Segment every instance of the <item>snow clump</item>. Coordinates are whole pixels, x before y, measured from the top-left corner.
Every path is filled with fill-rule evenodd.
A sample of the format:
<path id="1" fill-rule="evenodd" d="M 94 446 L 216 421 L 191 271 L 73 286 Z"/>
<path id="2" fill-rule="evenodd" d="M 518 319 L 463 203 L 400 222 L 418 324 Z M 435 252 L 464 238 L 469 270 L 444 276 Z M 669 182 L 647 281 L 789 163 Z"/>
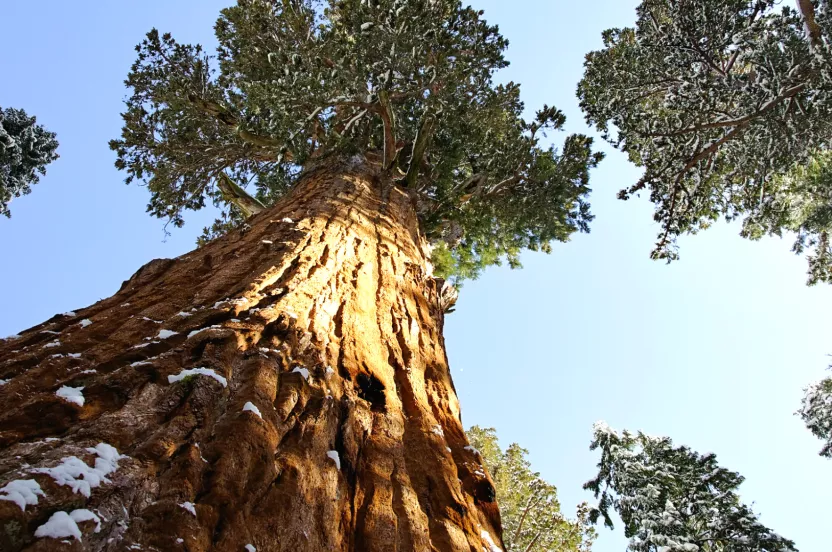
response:
<path id="1" fill-rule="evenodd" d="M 170 384 L 181 381 L 190 376 L 201 375 L 207 376 L 212 378 L 219 382 L 223 387 L 227 387 L 227 379 L 224 377 L 218 374 L 213 370 L 206 368 L 197 368 L 193 369 L 188 369 L 183 371 L 176 375 L 169 375 L 168 380 Z"/>
<path id="2" fill-rule="evenodd" d="M 189 502 L 185 502 L 179 505 L 179 506 L 189 512 L 196 518 L 197 514 L 193 503 Z"/>
<path id="3" fill-rule="evenodd" d="M 490 534 L 487 531 L 483 530 L 481 532 L 481 538 L 487 543 L 488 547 L 487 552 L 503 552 L 494 542 Z"/>
<path id="4" fill-rule="evenodd" d="M 243 412 L 249 411 L 255 414 L 262 419 L 262 416 L 260 410 L 251 402 L 247 402 L 244 406 L 242 410 L 243 410 Z"/>
<path id="5" fill-rule="evenodd" d="M 27 505 L 38 505 L 38 496 L 45 496 L 38 482 L 34 480 L 15 480 L 0 489 L 0 500 L 15 502 L 24 512 Z"/>
<path id="6" fill-rule="evenodd" d="M 77 388 L 66 386 L 62 386 L 56 393 L 57 396 L 67 401 L 75 404 L 79 406 L 83 406 L 85 402 L 85 399 L 82 393 L 84 387 L 77 387 Z"/>
<path id="7" fill-rule="evenodd" d="M 331 459 L 335 464 L 337 469 L 340 471 L 341 467 L 339 454 L 336 450 L 331 450 L 327 452 L 327 457 Z"/>
<path id="8" fill-rule="evenodd" d="M 80 541 L 82 534 L 77 523 L 87 521 L 95 521 L 97 524 L 95 531 L 97 534 L 100 530 L 101 524 L 100 518 L 94 513 L 89 510 L 83 509 L 77 509 L 68 514 L 62 511 L 55 512 L 46 523 L 37 528 L 34 537 L 41 538 L 47 537 L 57 539 L 72 537 Z"/>
<path id="9" fill-rule="evenodd" d="M 293 373 L 297 373 L 301 374 L 304 379 L 307 380 L 309 379 L 309 370 L 306 368 L 297 367 L 291 372 Z"/>
<path id="10" fill-rule="evenodd" d="M 74 493 L 79 493 L 88 498 L 91 494 L 91 490 L 100 486 L 104 483 L 111 483 L 107 476 L 118 470 L 118 461 L 128 457 L 120 454 L 115 448 L 105 443 L 99 443 L 95 448 L 86 448 L 87 452 L 94 453 L 98 456 L 95 461 L 94 468 L 88 465 L 76 456 L 62 458 L 62 463 L 52 468 L 39 468 L 32 470 L 32 473 L 46 474 L 53 478 L 58 485 L 70 487 Z"/>

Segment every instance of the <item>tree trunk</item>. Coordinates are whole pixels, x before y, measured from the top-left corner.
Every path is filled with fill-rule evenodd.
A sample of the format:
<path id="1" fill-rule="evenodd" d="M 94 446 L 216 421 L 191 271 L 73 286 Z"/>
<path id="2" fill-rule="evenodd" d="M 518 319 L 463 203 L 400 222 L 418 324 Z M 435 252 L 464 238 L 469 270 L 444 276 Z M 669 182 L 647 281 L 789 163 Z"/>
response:
<path id="1" fill-rule="evenodd" d="M 0 344 L 0 470 L 0 546 L 1 550 L 176 550 L 263 551 L 497 551 L 501 532 L 493 485 L 466 439 L 444 349 L 437 283 L 431 276 L 411 197 L 381 174 L 378 162 L 358 157 L 348 161 L 330 161 L 307 171 L 289 197 L 249 220 L 249 226 L 174 260 L 156 260 L 141 268 L 114 296 L 77 312 L 58 316 Z"/>

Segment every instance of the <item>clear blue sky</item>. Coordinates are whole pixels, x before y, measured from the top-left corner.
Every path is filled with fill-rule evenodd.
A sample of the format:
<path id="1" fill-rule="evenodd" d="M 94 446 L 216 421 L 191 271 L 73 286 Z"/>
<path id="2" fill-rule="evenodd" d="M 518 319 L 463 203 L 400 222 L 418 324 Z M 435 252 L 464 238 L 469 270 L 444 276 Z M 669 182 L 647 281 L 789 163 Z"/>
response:
<path id="1" fill-rule="evenodd" d="M 580 488 L 598 460 L 588 450 L 591 424 L 602 417 L 612 425 L 667 435 L 700 451 L 715 451 L 724 465 L 748 477 L 741 492 L 775 531 L 795 540 L 803 552 L 828 550 L 829 498 L 832 494 L 832 462 L 817 457 L 819 446 L 794 415 L 804 385 L 821 377 L 829 361 L 832 288 L 805 288 L 805 260 L 792 256 L 789 241 L 772 239 L 753 244 L 737 237 L 738 226 L 723 225 L 682 241 L 682 260 L 669 267 L 647 259 L 656 231 L 647 201 L 617 202 L 616 190 L 636 180 L 639 172 L 613 151 L 593 176 L 593 210 L 597 217 L 591 233 L 555 247 L 553 255 L 526 254 L 524 270 L 495 269 L 465 286 L 456 312 L 447 319 L 446 334 L 452 369 L 462 403 L 464 423 L 496 427 L 504 444 L 515 441 L 530 449 L 533 466 L 558 487 L 565 512 L 588 497 Z M 212 24 L 227 0 L 147 0 L 141 3 L 32 1 L 5 3 L 0 41 L 0 105 L 26 108 L 59 135 L 61 157 L 30 196 L 12 202 L 12 220 L 0 220 L 2 251 L 0 335 L 12 334 L 60 312 L 87 305 L 111 294 L 140 266 L 153 258 L 177 256 L 191 249 L 202 227 L 213 218 L 208 211 L 190 216 L 187 226 L 164 241 L 163 223 L 144 214 L 148 194 L 142 187 L 123 185 L 106 142 L 119 134 L 123 80 L 134 57 L 133 47 L 152 26 L 172 32 L 180 40 L 213 44 Z M 636 0 L 599 0 L 579 3 L 562 0 L 477 0 L 491 21 L 498 23 L 511 42 L 506 78 L 521 82 L 529 109 L 548 101 L 566 112 L 570 131 L 587 132 L 574 95 L 585 52 L 599 47 L 602 29 L 632 24 Z M 623 552 L 627 542 L 621 533 L 601 529 L 597 552 Z"/>

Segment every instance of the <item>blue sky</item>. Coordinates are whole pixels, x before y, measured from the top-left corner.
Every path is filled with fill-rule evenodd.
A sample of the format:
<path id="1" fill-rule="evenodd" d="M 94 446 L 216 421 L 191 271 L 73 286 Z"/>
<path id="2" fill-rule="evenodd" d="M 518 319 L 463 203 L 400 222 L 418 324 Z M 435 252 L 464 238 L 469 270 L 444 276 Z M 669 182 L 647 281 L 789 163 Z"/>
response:
<path id="1" fill-rule="evenodd" d="M 828 550 L 828 504 L 832 491 L 832 462 L 817 457 L 819 446 L 794 415 L 804 385 L 821 377 L 828 362 L 832 290 L 828 287 L 805 288 L 805 260 L 791 254 L 788 240 L 768 239 L 755 244 L 738 238 L 738 227 L 724 224 L 682 241 L 682 260 L 668 267 L 647 258 L 657 230 L 647 201 L 619 202 L 616 192 L 640 175 L 623 157 L 598 142 L 610 155 L 593 175 L 593 211 L 597 216 L 590 234 L 556 246 L 552 255 L 525 254 L 523 270 L 494 269 L 464 287 L 456 312 L 448 317 L 445 336 L 465 423 L 496 427 L 504 444 L 515 441 L 529 449 L 533 466 L 558 487 L 565 512 L 589 497 L 580 487 L 592 474 L 597 457 L 588 451 L 592 422 L 603 418 L 616 428 L 643 429 L 652 434 L 665 434 L 702 452 L 716 451 L 722 464 L 748 477 L 741 493 L 771 528 L 794 540 L 803 552 Z M 149 194 L 139 186 L 124 186 L 106 142 L 119 134 L 125 77 L 143 34 L 153 26 L 172 32 L 180 41 L 213 44 L 212 26 L 218 12 L 228 1 L 65 2 L 35 0 L 6 3 L 0 43 L 0 107 L 23 107 L 59 135 L 61 157 L 31 195 L 12 202 L 12 220 L 0 220 L 4 262 L 1 277 L 0 335 L 12 334 L 65 310 L 82 307 L 111 294 L 140 266 L 153 258 L 177 256 L 193 248 L 195 238 L 212 218 L 208 211 L 189 216 L 187 226 L 165 239 L 162 223 L 143 212 Z M 567 113 L 569 131 L 587 132 L 574 95 L 585 52 L 599 47 L 602 29 L 632 24 L 636 0 L 597 0 L 591 4 L 553 0 L 475 1 L 512 42 L 507 55 L 513 64 L 502 77 L 521 82 L 528 108 L 552 103 Z M 621 532 L 601 529 L 597 552 L 622 552 L 627 544 Z"/>

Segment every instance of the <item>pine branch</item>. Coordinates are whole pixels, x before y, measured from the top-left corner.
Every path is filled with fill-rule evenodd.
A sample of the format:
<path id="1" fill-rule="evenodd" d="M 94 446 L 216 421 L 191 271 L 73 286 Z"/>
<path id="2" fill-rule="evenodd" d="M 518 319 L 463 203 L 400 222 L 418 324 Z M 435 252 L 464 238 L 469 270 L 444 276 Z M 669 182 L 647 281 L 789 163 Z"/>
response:
<path id="1" fill-rule="evenodd" d="M 242 213 L 245 218 L 249 218 L 265 209 L 264 205 L 238 185 L 223 171 L 218 174 L 217 185 L 226 201 L 235 205 Z"/>
<path id="2" fill-rule="evenodd" d="M 815 9 L 812 0 L 796 0 L 798 8 L 804 20 L 805 27 L 807 36 L 809 40 L 810 44 L 813 49 L 822 45 L 821 29 L 820 28 L 816 21 L 815 14 Z"/>
<path id="3" fill-rule="evenodd" d="M 766 103 L 754 112 L 739 118 L 722 121 L 715 121 L 693 126 L 683 129 L 667 133 L 644 133 L 643 135 L 647 137 L 673 137 L 704 130 L 737 126 L 744 126 L 754 119 L 763 115 L 785 100 L 795 96 L 806 88 L 806 84 L 800 84 L 784 91 L 780 94 Z"/>
<path id="4" fill-rule="evenodd" d="M 520 534 L 526 517 L 532 506 L 536 505 L 538 496 L 535 494 L 529 498 L 521 516 L 518 526 L 515 532 L 513 537 L 513 541 L 516 542 Z"/>
<path id="5" fill-rule="evenodd" d="M 435 117 L 429 113 L 425 113 L 419 130 L 416 136 L 410 163 L 405 179 L 405 186 L 410 189 L 415 188 L 421 165 L 426 151 L 433 136 L 433 129 L 435 122 Z"/>
<path id="6" fill-rule="evenodd" d="M 275 149 L 281 149 L 285 146 L 281 141 L 273 138 L 256 135 L 240 127 L 238 118 L 226 108 L 218 103 L 204 99 L 192 93 L 188 93 L 188 100 L 198 109 L 205 114 L 210 116 L 235 131 L 238 136 L 244 141 L 253 145 L 264 148 Z M 291 161 L 292 157 L 291 152 L 285 151 L 282 156 L 286 161 Z"/>
<path id="7" fill-rule="evenodd" d="M 383 165 L 384 169 L 388 169 L 391 165 L 395 157 L 396 151 L 396 138 L 395 119 L 389 97 L 388 93 L 385 89 L 379 92 L 379 107 L 377 110 L 382 119 L 384 127 L 384 150 Z"/>

